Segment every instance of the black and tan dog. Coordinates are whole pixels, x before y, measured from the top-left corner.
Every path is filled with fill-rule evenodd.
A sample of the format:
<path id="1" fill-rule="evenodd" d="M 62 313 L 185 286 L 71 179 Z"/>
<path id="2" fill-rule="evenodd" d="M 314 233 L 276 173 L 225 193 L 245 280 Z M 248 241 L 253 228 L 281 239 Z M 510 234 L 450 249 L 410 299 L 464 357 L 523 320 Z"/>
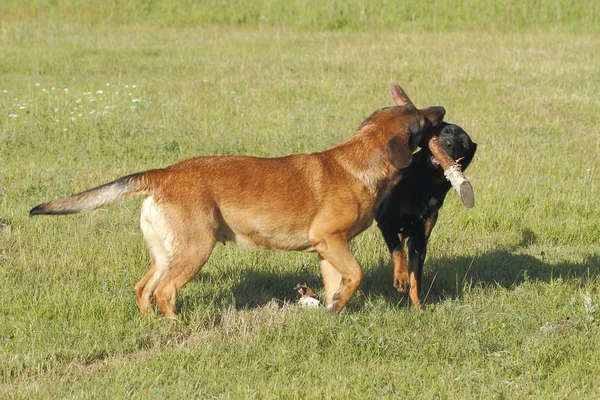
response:
<path id="1" fill-rule="evenodd" d="M 342 309 L 359 286 L 363 275 L 360 267 L 348 248 L 347 242 L 369 227 L 374 217 L 374 212 L 401 177 L 403 170 L 411 163 L 414 150 L 428 131 L 442 122 L 445 111 L 441 106 L 418 110 L 398 85 L 392 85 L 390 90 L 398 106 L 382 109 L 371 115 L 347 141 L 327 151 L 268 159 L 242 156 L 196 157 L 165 168 L 136 173 L 79 194 L 36 206 L 29 214 L 71 214 L 97 209 L 129 196 L 146 195 L 141 214 L 141 227 L 151 260 L 150 269 L 136 285 L 135 291 L 140 312 L 145 313 L 150 309 L 152 296 L 163 314 L 172 317 L 176 315 L 176 297 L 181 287 L 192 279 L 209 258 L 216 243 L 230 241 L 242 246 L 266 249 L 316 251 L 320 256 L 328 309 L 333 312 Z"/>
<path id="2" fill-rule="evenodd" d="M 394 267 L 394 286 L 401 292 L 406 292 L 410 286 L 409 297 L 416 308 L 420 309 L 421 278 L 428 240 L 438 218 L 438 213 L 451 186 L 444 176 L 444 171 L 428 148 L 424 146 L 420 151 L 413 155 L 413 162 L 403 173 L 401 181 L 395 186 L 390 195 L 376 211 L 375 216 L 379 228 L 392 255 Z M 433 134 L 438 135 L 439 143 L 446 153 L 460 164 L 463 172 L 473 159 L 477 146 L 463 129 L 456 125 L 444 123 L 434 129 Z M 403 243 L 408 238 L 408 267 Z"/>

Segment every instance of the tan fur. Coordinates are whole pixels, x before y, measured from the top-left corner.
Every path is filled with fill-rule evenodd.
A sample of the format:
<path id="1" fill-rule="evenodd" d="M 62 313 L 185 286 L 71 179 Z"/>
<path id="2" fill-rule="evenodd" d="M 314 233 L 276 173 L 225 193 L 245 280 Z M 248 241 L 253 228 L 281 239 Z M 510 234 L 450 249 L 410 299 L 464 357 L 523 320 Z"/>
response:
<path id="1" fill-rule="evenodd" d="M 334 312 L 343 308 L 362 281 L 362 270 L 347 247 L 348 241 L 369 227 L 373 220 L 373 212 L 401 176 L 400 167 L 410 164 L 416 141 L 413 137 L 422 135 L 430 122 L 440 123 L 443 114 L 427 119 L 411 104 L 383 109 L 373 114 L 349 140 L 333 148 L 322 152 L 269 159 L 240 156 L 198 157 L 180 162 L 166 168 L 139 173 L 65 199 L 61 199 L 35 207 L 30 214 L 65 214 L 84 211 L 114 202 L 125 196 L 140 194 L 148 195 L 142 206 L 141 226 L 151 257 L 151 268 L 134 288 L 141 313 L 149 312 L 152 296 L 163 314 L 173 318 L 176 313 L 175 302 L 177 293 L 184 284 L 191 280 L 208 259 L 216 242 L 232 241 L 241 246 L 265 249 L 316 251 L 320 254 L 328 309 Z M 420 129 L 414 133 L 415 122 Z"/>

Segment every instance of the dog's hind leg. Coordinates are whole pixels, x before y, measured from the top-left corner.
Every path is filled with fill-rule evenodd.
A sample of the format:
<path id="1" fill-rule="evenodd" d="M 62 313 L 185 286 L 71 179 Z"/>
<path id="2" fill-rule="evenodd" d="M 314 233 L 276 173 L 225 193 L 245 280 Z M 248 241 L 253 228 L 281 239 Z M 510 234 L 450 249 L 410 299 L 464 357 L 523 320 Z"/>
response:
<path id="1" fill-rule="evenodd" d="M 160 253 L 156 256 L 157 250 L 155 249 L 151 249 L 151 262 L 149 270 L 135 286 L 135 292 L 138 306 L 142 315 L 146 315 L 150 311 L 151 303 L 151 297 L 154 290 L 161 278 L 167 270 L 169 265 L 167 257 L 164 254 Z"/>
<path id="2" fill-rule="evenodd" d="M 341 282 L 329 301 L 327 309 L 332 312 L 340 311 L 345 307 L 348 301 L 358 288 L 362 280 L 363 274 L 360 266 L 350 251 L 344 238 L 337 236 L 332 236 L 319 240 L 315 240 L 315 249 L 323 259 L 327 262 L 325 270 L 328 275 L 327 279 L 329 283 L 326 283 L 326 292 L 334 290 L 328 289 L 327 286 L 334 287 L 334 280 L 335 275 L 330 271 L 329 266 L 333 266 L 341 278 Z"/>
<path id="3" fill-rule="evenodd" d="M 207 232 L 203 234 L 198 232 L 193 234 L 193 237 L 187 237 L 188 242 L 177 246 L 171 261 L 169 270 L 157 286 L 154 292 L 154 298 L 162 314 L 168 317 L 176 318 L 176 298 L 179 290 L 196 275 L 209 258 L 215 245 L 216 241 L 215 236 L 213 232 Z"/>
<path id="4" fill-rule="evenodd" d="M 179 289 L 193 278 L 209 259 L 216 242 L 217 219 L 214 210 L 201 211 L 196 209 L 197 215 L 203 216 L 197 220 L 191 220 L 189 216 L 177 217 L 179 219 L 172 224 L 178 228 L 174 232 L 173 251 L 168 270 L 154 291 L 154 299 L 161 313 L 166 317 L 175 318 L 177 313 L 175 302 Z"/>
<path id="5" fill-rule="evenodd" d="M 135 286 L 135 293 L 139 309 L 142 314 L 147 314 L 150 309 L 152 293 L 169 268 L 172 250 L 171 236 L 166 227 L 164 216 L 157 207 L 156 204 L 152 198 L 148 198 L 144 202 L 142 209 L 141 220 L 141 226 L 145 242 L 150 254 L 151 261 L 149 270 Z"/>

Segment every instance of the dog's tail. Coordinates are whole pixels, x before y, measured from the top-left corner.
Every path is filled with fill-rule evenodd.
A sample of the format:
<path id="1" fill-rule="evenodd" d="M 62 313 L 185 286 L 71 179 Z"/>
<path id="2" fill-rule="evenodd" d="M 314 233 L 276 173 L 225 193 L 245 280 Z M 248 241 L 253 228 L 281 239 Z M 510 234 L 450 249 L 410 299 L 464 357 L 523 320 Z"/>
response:
<path id="1" fill-rule="evenodd" d="M 54 215 L 73 214 L 90 211 L 105 206 L 112 204 L 127 197 L 141 195 L 150 193 L 154 191 L 153 177 L 155 169 L 126 176 L 109 183 L 93 188 L 72 196 L 62 198 L 38 205 L 31 209 L 29 215 L 32 216 L 42 214 Z"/>

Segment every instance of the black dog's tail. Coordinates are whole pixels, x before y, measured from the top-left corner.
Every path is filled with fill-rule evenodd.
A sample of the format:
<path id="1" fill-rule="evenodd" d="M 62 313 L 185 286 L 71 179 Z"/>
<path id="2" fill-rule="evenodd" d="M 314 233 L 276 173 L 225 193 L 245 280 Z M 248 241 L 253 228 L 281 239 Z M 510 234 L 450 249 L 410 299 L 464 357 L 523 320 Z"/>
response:
<path id="1" fill-rule="evenodd" d="M 29 215 L 32 216 L 42 214 L 54 215 L 73 214 L 89 211 L 112 204 L 124 198 L 138 195 L 147 194 L 153 190 L 152 181 L 149 176 L 151 171 L 147 171 L 126 176 L 109 183 L 93 188 L 72 196 L 62 198 L 38 205 L 31 209 Z"/>

